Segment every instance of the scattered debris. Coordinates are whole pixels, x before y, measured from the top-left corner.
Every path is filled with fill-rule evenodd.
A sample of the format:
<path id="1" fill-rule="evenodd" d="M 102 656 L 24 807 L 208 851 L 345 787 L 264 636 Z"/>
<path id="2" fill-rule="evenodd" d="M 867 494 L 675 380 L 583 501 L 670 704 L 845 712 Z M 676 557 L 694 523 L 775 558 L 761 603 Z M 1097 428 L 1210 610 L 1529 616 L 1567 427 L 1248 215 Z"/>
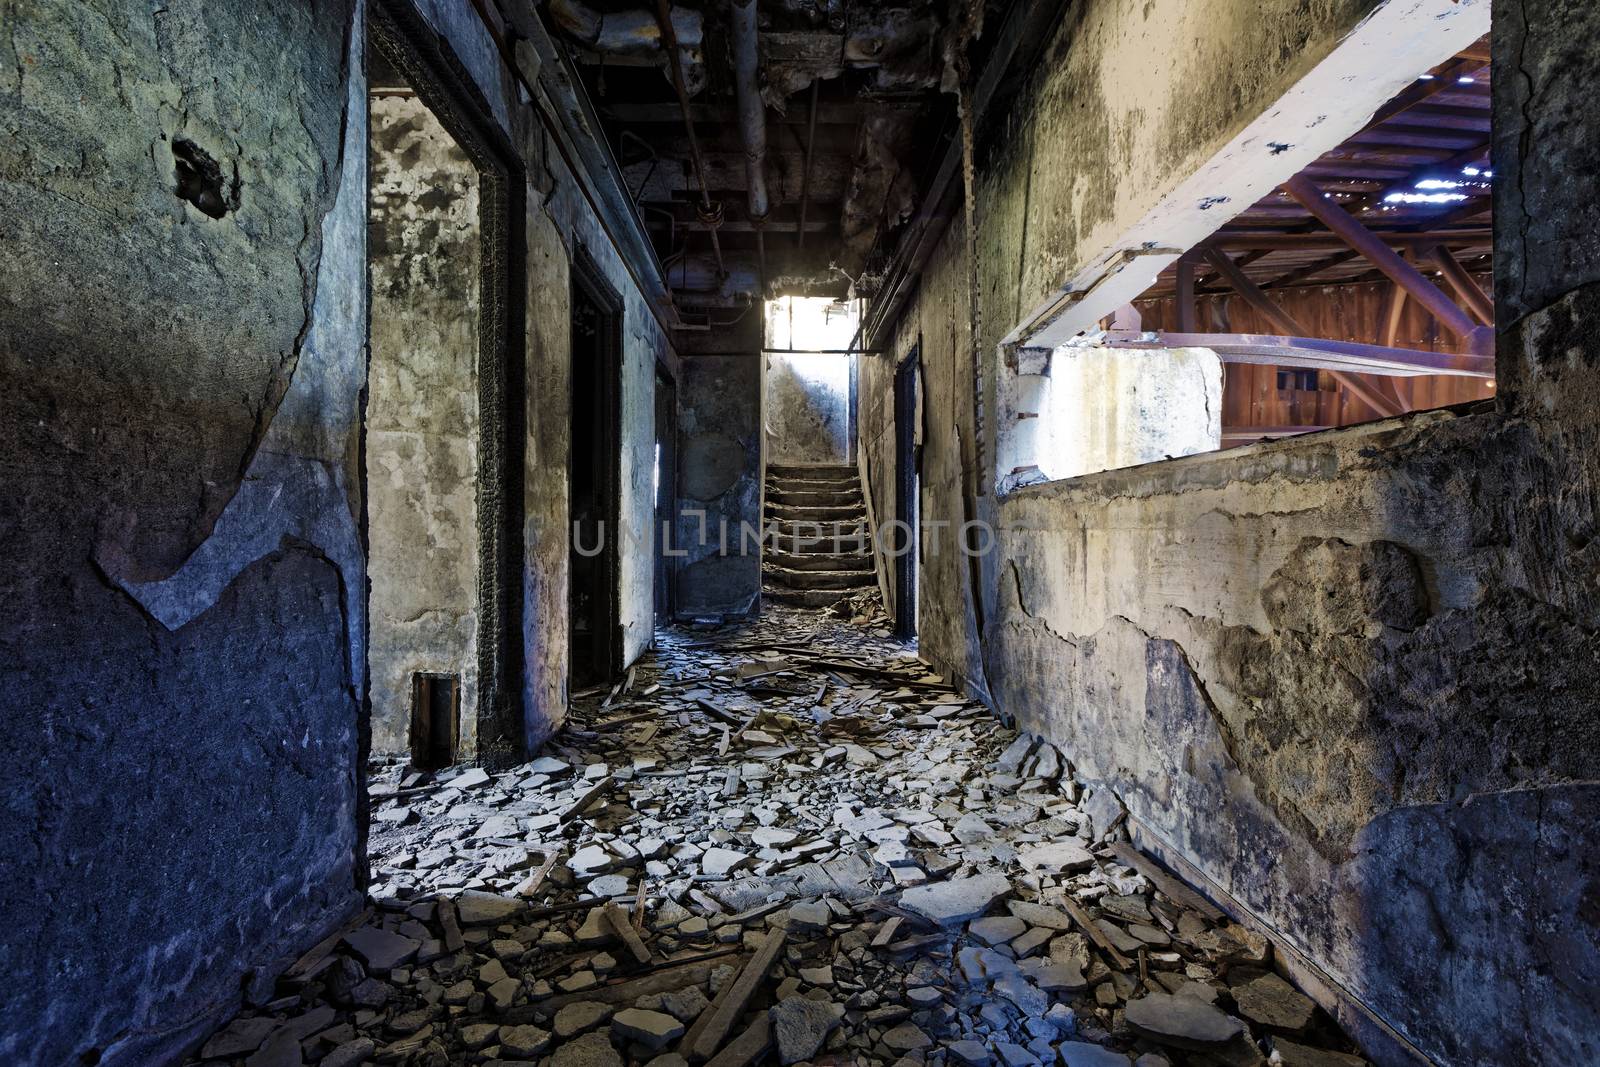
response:
<path id="1" fill-rule="evenodd" d="M 1065 756 L 1045 742 L 1001 728 L 984 707 L 964 699 L 886 635 L 782 609 L 753 624 L 668 629 L 623 685 L 579 696 L 565 726 L 536 761 L 493 775 L 475 767 L 426 775 L 380 766 L 373 775 L 373 907 L 354 924 L 331 935 L 285 972 L 272 999 L 251 1006 L 202 1045 L 199 1062 L 214 1065 L 586 1067 L 740 1067 L 761 1063 L 915 1067 L 1064 1064 L 1068 1067 L 1182 1067 L 1186 1064 L 1362 1065 L 1329 1018 L 1271 969 L 1270 946 L 1130 845 L 1115 794 L 1077 781 Z"/>

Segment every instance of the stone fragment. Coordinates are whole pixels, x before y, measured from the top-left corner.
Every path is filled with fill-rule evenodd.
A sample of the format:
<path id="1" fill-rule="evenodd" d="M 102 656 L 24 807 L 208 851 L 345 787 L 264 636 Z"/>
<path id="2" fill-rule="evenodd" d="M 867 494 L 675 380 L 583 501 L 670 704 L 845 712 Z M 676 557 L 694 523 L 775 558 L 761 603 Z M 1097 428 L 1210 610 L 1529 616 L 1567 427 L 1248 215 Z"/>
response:
<path id="1" fill-rule="evenodd" d="M 986 1067 L 992 1059 L 989 1049 L 982 1042 L 969 1038 L 965 1038 L 947 1044 L 945 1048 L 952 1060 L 968 1067 Z"/>
<path id="2" fill-rule="evenodd" d="M 1018 850 L 1018 860 L 1025 869 L 1055 873 L 1074 873 L 1094 867 L 1094 857 L 1076 841 L 1060 841 L 1026 846 Z"/>
<path id="3" fill-rule="evenodd" d="M 793 904 L 787 911 L 788 929 L 799 935 L 820 933 L 826 931 L 833 917 L 830 909 L 821 901 L 807 901 Z"/>
<path id="4" fill-rule="evenodd" d="M 747 854 L 734 850 L 718 847 L 714 847 L 707 850 L 701 858 L 701 868 L 703 873 L 710 875 L 727 875 L 752 863 L 754 859 Z"/>
<path id="5" fill-rule="evenodd" d="M 882 1040 L 887 1047 L 899 1054 L 924 1049 L 932 1046 L 932 1040 L 922 1029 L 910 1022 L 905 1022 L 884 1033 Z"/>
<path id="6" fill-rule="evenodd" d="M 1021 920 L 1011 916 L 995 916 L 975 920 L 968 925 L 968 933 L 985 945 L 996 946 L 1010 942 L 1026 932 L 1028 926 Z"/>
<path id="7" fill-rule="evenodd" d="M 1245 1033 L 1244 1023 L 1195 998 L 1158 993 L 1150 993 L 1127 1004 L 1124 1017 L 1129 1027 L 1142 1036 L 1158 1043 L 1180 1048 L 1198 1050 L 1219 1048 Z"/>
<path id="8" fill-rule="evenodd" d="M 499 1036 L 501 1049 L 508 1056 L 519 1058 L 532 1058 L 542 1055 L 549 1047 L 551 1040 L 551 1032 L 532 1025 L 522 1025 L 513 1027 L 502 1027 Z"/>
<path id="9" fill-rule="evenodd" d="M 458 922 L 464 926 L 477 926 L 498 924 L 507 920 L 523 908 L 523 902 L 515 898 L 473 890 L 469 890 L 460 894 L 455 900 Z"/>
<path id="10" fill-rule="evenodd" d="M 1021 1045 L 1012 1042 L 998 1041 L 995 1044 L 995 1051 L 1001 1063 L 1006 1067 L 1039 1067 L 1041 1061 L 1032 1051 Z"/>
<path id="11" fill-rule="evenodd" d="M 1368 1067 L 1368 1061 L 1360 1056 L 1303 1045 L 1280 1037 L 1273 1037 L 1272 1047 L 1282 1067 Z"/>
<path id="12" fill-rule="evenodd" d="M 1074 925 L 1070 917 L 1064 910 L 1035 902 L 1012 900 L 1007 905 L 1009 912 L 1029 925 L 1055 931 L 1071 931 Z"/>
<path id="13" fill-rule="evenodd" d="M 914 887 L 903 892 L 900 899 L 900 905 L 918 916 L 940 925 L 956 925 L 982 916 L 998 901 L 1011 891 L 1010 881 L 999 874 L 985 874 Z"/>
<path id="14" fill-rule="evenodd" d="M 496 1038 L 500 1029 L 498 1025 L 477 1023 L 464 1026 L 457 1031 L 463 1045 L 468 1051 L 475 1051 L 483 1048 Z"/>
<path id="15" fill-rule="evenodd" d="M 669 1043 L 683 1036 L 685 1032 L 684 1024 L 672 1016 L 664 1013 L 636 1008 L 627 1008 L 612 1017 L 611 1030 L 613 1035 L 642 1045 L 652 1051 L 659 1051 Z"/>
<path id="16" fill-rule="evenodd" d="M 1078 1041 L 1064 1041 L 1056 1049 L 1064 1067 L 1129 1067 L 1130 1059 L 1128 1055 L 1093 1043 Z"/>
<path id="17" fill-rule="evenodd" d="M 600 1032 L 595 1032 L 558 1044 L 551 1062 L 551 1067 L 624 1067 L 624 1060 L 614 1048 L 608 1035 Z"/>
<path id="18" fill-rule="evenodd" d="M 376 1044 L 372 1039 L 363 1037 L 345 1042 L 337 1046 L 318 1061 L 318 1067 L 357 1067 L 368 1062 L 376 1052 Z"/>
<path id="19" fill-rule="evenodd" d="M 579 1001 L 564 1005 L 556 1013 L 553 1024 L 555 1037 L 565 1040 L 594 1029 L 612 1013 L 612 1007 L 605 1003 L 594 1001 Z"/>
<path id="20" fill-rule="evenodd" d="M 1312 1022 L 1316 1007 L 1313 1001 L 1296 990 L 1277 974 L 1269 972 L 1249 982 L 1233 988 L 1232 993 L 1240 1015 L 1271 1029 L 1297 1034 L 1304 1032 Z"/>
<path id="21" fill-rule="evenodd" d="M 778 1051 L 780 1062 L 786 1066 L 811 1059 L 821 1048 L 828 1036 L 841 1022 L 845 1010 L 839 1005 L 829 1001 L 820 1001 L 794 996 L 781 1001 L 770 1009 L 773 1037 Z"/>

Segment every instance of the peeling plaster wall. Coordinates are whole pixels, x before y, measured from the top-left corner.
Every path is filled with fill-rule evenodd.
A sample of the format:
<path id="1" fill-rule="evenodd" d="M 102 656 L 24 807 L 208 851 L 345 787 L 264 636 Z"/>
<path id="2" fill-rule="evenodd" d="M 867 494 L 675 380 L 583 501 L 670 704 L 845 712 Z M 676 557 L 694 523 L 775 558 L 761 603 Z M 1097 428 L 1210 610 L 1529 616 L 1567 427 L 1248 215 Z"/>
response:
<path id="1" fill-rule="evenodd" d="M 363 569 L 355 517 L 364 306 L 365 107 L 353 3 L 164 3 L 0 2 L 1 193 L 9 208 L 0 241 L 0 581 L 9 609 L 0 632 L 0 659 L 19 712 L 7 728 L 0 906 L 10 920 L 0 962 L 11 983 L 0 1025 L 0 1060 L 13 1065 L 164 1063 L 240 998 L 268 992 L 272 973 L 357 906 L 363 808 L 358 779 Z"/>
<path id="2" fill-rule="evenodd" d="M 478 355 L 480 244 L 478 178 L 473 164 L 420 99 L 384 95 L 371 100 L 369 261 L 372 299 L 367 415 L 368 534 L 371 584 L 368 659 L 371 676 L 372 751 L 400 756 L 409 753 L 413 676 L 419 672 L 458 677 L 459 756 L 471 760 L 477 746 L 478 678 Z"/>
<path id="3" fill-rule="evenodd" d="M 114 1067 L 170 1062 L 247 998 L 269 997 L 274 975 L 359 906 L 365 863 L 364 725 L 366 576 L 361 537 L 361 396 L 366 377 L 366 114 L 363 4 L 353 0 L 169 0 L 157 9 L 106 0 L 0 0 L 0 192 L 9 207 L 0 242 L 0 581 L 10 608 L 0 634 L 0 662 L 20 712 L 7 732 L 0 908 L 13 920 L 0 959 L 12 984 L 0 1023 L 0 1061 L 53 1066 L 86 1057 Z M 585 241 L 627 300 L 623 514 L 641 527 L 649 518 L 653 361 L 672 355 L 663 331 L 517 88 L 470 4 L 428 0 L 418 6 L 478 85 L 527 170 L 527 327 L 523 714 L 530 748 L 559 726 L 565 703 L 567 262 L 573 242 Z M 623 595 L 630 656 L 649 641 L 651 551 L 625 549 Z"/>
<path id="4" fill-rule="evenodd" d="M 977 275 L 984 370 L 974 383 L 963 219 L 953 222 L 895 333 L 896 355 L 921 338 L 929 414 L 924 457 L 924 516 L 949 523 L 975 512 L 1000 529 L 998 550 L 973 568 L 957 553 L 923 551 L 922 654 L 1024 725 L 1060 743 L 1085 777 L 1108 784 L 1140 823 L 1146 847 L 1192 865 L 1366 1007 L 1344 1018 L 1378 1063 L 1407 1063 L 1406 1041 L 1441 1065 L 1562 1064 L 1600 1061 L 1600 781 L 1600 692 L 1591 679 L 1600 654 L 1600 377 L 1592 337 L 1600 319 L 1600 143 L 1582 89 L 1600 54 L 1600 11 L 1560 0 L 1497 3 L 1495 92 L 1501 401 L 1042 485 L 995 500 L 966 435 L 994 405 L 998 339 L 1037 298 L 1098 253 L 1099 234 L 1115 234 L 1312 64 L 1373 4 L 1192 4 L 1164 24 L 1154 15 L 1171 4 L 1075 4 L 1027 103 L 981 135 Z M 893 498 L 893 466 L 876 460 L 892 437 L 892 360 L 864 362 L 861 440 L 872 443 L 872 492 L 881 517 Z M 1102 59 L 1135 39 L 1151 54 L 1181 57 L 1169 75 L 1141 67 L 1146 104 L 1136 113 L 1104 103 Z M 1154 129 L 1170 152 L 1141 149 Z"/>

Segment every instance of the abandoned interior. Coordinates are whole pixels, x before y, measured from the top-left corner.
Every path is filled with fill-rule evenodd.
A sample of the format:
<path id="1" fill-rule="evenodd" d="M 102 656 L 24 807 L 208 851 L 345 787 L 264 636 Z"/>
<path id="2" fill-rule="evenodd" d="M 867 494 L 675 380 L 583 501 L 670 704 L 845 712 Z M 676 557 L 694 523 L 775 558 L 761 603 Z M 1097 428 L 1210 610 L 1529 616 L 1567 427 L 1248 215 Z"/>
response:
<path id="1" fill-rule="evenodd" d="M 0 435 L 4 669 L 19 717 L 6 732 L 0 1063 L 33 1067 L 876 1065 L 880 1067 L 1501 1067 L 1600 1064 L 1600 127 L 1600 4 L 1559 0 L 2 0 Z"/>

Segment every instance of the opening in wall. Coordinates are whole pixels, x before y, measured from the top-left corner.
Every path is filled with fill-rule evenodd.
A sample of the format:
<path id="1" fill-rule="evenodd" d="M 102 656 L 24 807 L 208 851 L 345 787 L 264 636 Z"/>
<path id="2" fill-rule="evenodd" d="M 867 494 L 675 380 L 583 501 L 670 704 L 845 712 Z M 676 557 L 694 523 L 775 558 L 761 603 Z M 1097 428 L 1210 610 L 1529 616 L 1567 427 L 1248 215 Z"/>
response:
<path id="1" fill-rule="evenodd" d="M 413 692 L 410 737 L 411 765 L 418 770 L 432 770 L 448 766 L 455 761 L 459 735 L 460 709 L 460 678 L 452 674 L 418 673 L 413 676 Z"/>
<path id="2" fill-rule="evenodd" d="M 1343 121 L 1343 140 L 1269 179 L 1273 187 L 1191 247 L 1140 249 L 1107 274 L 1113 281 L 1086 292 L 1100 319 L 1078 324 L 1067 343 L 1009 349 L 997 472 L 1002 489 L 1365 422 L 1409 412 L 1490 399 L 1494 394 L 1489 42 L 1486 35 L 1440 60 L 1440 47 L 1424 39 L 1406 43 L 1418 60 L 1417 76 L 1383 104 L 1359 98 L 1360 83 L 1345 79 L 1356 99 L 1330 121 Z M 1276 155 L 1254 156 L 1255 186 Z M 1219 183 L 1212 212 L 1230 200 Z"/>

